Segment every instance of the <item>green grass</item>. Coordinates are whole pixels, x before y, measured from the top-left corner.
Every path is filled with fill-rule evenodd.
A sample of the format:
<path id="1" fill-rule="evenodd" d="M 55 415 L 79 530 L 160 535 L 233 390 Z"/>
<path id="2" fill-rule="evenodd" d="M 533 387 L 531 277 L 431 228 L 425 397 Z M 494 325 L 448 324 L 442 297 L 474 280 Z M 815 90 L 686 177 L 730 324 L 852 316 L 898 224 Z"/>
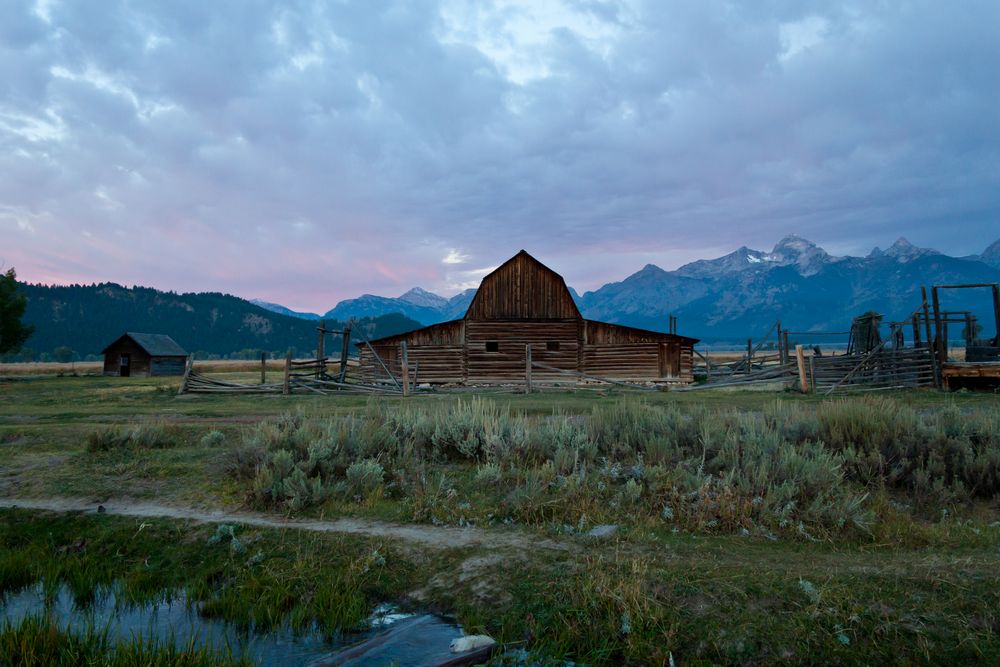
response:
<path id="1" fill-rule="evenodd" d="M 68 585 L 85 604 L 94 588 L 120 581 L 126 599 L 139 603 L 184 588 L 208 616 L 236 622 L 305 627 L 314 620 L 329 632 L 351 629 L 380 601 L 417 601 L 423 607 L 456 613 L 469 632 L 487 632 L 503 641 L 524 641 L 537 653 L 597 664 L 659 664 L 668 661 L 668 652 L 685 664 L 711 663 L 814 662 L 993 664 L 1000 655 L 1000 587 L 994 574 L 998 535 L 968 539 L 959 525 L 933 549 L 766 540 L 749 537 L 635 533 L 616 543 L 569 540 L 569 550 L 417 550 L 403 543 L 360 537 L 234 527 L 240 547 L 216 527 L 167 520 L 139 521 L 103 515 L 67 516 L 8 511 L 0 513 L 1 572 L 13 572 L 0 585 L 17 587 L 37 578 Z"/>
<path id="2" fill-rule="evenodd" d="M 288 623 L 302 628 L 314 622 L 331 631 L 356 628 L 377 601 L 393 599 L 416 583 L 412 574 L 418 570 L 403 552 L 381 540 L 335 535 L 323 536 L 297 531 L 266 531 L 234 529 L 218 540 L 216 526 L 156 520 L 135 521 L 112 517 L 33 516 L 27 511 L 3 511 L 0 518 L 0 593 L 16 590 L 36 581 L 44 581 L 47 590 L 55 591 L 59 584 L 67 584 L 78 602 L 87 602 L 97 589 L 119 583 L 123 601 L 140 604 L 158 599 L 166 592 L 185 590 L 189 601 L 198 603 L 205 615 L 266 628 Z"/>
<path id="3" fill-rule="evenodd" d="M 28 617 L 17 624 L 5 623 L 0 626 L 0 665 L 24 667 L 53 667 L 86 665 L 96 667 L 249 667 L 250 661 L 234 657 L 227 651 L 192 645 L 179 647 L 169 642 L 148 641 L 139 639 L 113 641 L 107 633 L 92 627 L 80 633 L 61 629 L 44 618 Z"/>
<path id="4" fill-rule="evenodd" d="M 370 402 L 364 397 L 175 397 L 176 379 L 50 378 L 0 382 L 0 497 L 80 496 L 96 502 L 133 499 L 324 518 L 352 516 L 414 524 L 466 525 L 522 536 L 523 547 L 449 549 L 357 536 L 234 527 L 234 533 L 188 522 L 0 511 L 0 592 L 40 581 L 52 592 L 63 582 L 84 605 L 98 588 L 117 582 L 135 603 L 183 589 L 208 615 L 243 624 L 306 626 L 314 621 L 331 633 L 356 627 L 377 602 L 394 601 L 456 614 L 468 630 L 526 644 L 540 654 L 595 664 L 678 664 L 795 662 L 996 664 L 1000 659 L 1000 587 L 994 574 L 1000 531 L 997 488 L 1000 396 L 912 391 L 879 398 L 825 399 L 788 393 L 702 391 L 688 393 L 552 392 L 471 400 L 471 396 L 426 396 Z M 597 543 L 580 534 L 600 522 L 621 525 L 615 540 Z M 562 549 L 531 548 L 542 539 L 558 541 Z"/>

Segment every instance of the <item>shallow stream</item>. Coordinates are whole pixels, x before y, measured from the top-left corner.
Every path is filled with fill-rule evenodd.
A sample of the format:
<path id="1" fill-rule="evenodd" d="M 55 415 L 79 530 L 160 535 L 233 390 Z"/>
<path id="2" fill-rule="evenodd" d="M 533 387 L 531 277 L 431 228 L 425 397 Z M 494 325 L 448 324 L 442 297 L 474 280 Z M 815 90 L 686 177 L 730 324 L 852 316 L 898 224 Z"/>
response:
<path id="1" fill-rule="evenodd" d="M 207 646 L 263 666 L 308 665 L 381 633 L 411 625 L 419 632 L 394 632 L 395 640 L 387 642 L 377 654 L 361 656 L 350 661 L 350 665 L 381 665 L 389 662 L 400 667 L 426 664 L 448 649 L 449 641 L 464 634 L 460 626 L 438 616 L 400 613 L 390 605 L 380 605 L 370 617 L 368 630 L 333 639 L 318 631 L 294 632 L 289 628 L 267 631 L 249 630 L 224 621 L 201 617 L 195 604 L 190 606 L 182 594 L 160 602 L 138 605 L 120 603 L 115 588 L 101 592 L 85 607 L 77 606 L 69 589 L 63 584 L 47 605 L 43 584 L 38 583 L 27 588 L 0 598 L 0 626 L 7 622 L 17 626 L 25 617 L 40 616 L 50 618 L 58 628 L 81 633 L 93 628 L 100 632 L 106 631 L 111 639 L 172 642 L 179 646 Z"/>

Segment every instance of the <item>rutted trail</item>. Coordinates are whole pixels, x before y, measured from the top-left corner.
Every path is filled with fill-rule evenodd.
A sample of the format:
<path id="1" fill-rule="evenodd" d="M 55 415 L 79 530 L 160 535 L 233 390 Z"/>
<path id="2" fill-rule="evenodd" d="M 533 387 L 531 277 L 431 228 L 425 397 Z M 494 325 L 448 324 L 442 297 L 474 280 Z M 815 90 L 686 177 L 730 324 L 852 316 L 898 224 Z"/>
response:
<path id="1" fill-rule="evenodd" d="M 510 529 L 486 529 L 470 527 L 466 528 L 399 524 L 352 518 L 343 518 L 329 521 L 285 519 L 259 514 L 235 511 L 208 510 L 143 502 L 122 501 L 103 502 L 104 512 L 114 515 L 142 518 L 164 518 L 188 520 L 204 523 L 235 523 L 266 528 L 306 530 L 316 532 L 343 533 L 397 539 L 440 549 L 481 546 L 493 548 L 544 549 L 564 551 L 573 548 L 570 544 L 542 538 Z M 97 513 L 98 504 L 85 498 L 54 497 L 50 498 L 0 498 L 0 509 L 15 508 L 63 512 Z"/>

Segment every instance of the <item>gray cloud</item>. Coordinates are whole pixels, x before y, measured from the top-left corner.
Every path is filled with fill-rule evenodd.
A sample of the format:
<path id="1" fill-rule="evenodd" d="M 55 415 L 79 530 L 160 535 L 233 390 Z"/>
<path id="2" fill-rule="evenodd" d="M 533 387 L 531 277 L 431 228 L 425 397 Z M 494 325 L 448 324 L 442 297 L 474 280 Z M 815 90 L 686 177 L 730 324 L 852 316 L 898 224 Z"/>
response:
<path id="1" fill-rule="evenodd" d="M 998 235 L 1000 91 L 993 69 L 1000 58 L 995 32 L 1000 16 L 996 2 L 968 3 L 960 11 L 938 3 L 555 2 L 443 0 L 439 3 L 110 2 L 3 2 L 0 45 L 0 256 L 26 279 L 49 281 L 115 280 L 178 289 L 220 289 L 316 309 L 361 292 L 397 294 L 414 285 L 453 290 L 525 246 L 583 290 L 619 278 L 650 260 L 667 267 L 744 244 L 768 246 L 786 233 L 799 233 L 840 252 L 863 252 L 905 233 L 912 241 L 957 253 L 976 252 Z"/>

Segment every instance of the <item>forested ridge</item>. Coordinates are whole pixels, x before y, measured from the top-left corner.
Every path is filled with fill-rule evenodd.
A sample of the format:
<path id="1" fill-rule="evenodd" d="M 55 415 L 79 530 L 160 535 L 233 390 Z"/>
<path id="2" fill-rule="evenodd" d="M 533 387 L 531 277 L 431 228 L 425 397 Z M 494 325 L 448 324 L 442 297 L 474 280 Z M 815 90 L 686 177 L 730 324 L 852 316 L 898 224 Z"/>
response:
<path id="1" fill-rule="evenodd" d="M 18 355 L 8 355 L 7 360 L 39 360 L 53 358 L 56 348 L 70 348 L 76 360 L 99 354 L 104 347 L 126 331 L 168 334 L 188 351 L 203 357 L 247 357 L 263 351 L 283 356 L 290 347 L 299 355 L 312 355 L 317 343 L 316 322 L 271 312 L 233 295 L 213 292 L 179 294 L 146 287 L 127 287 L 113 283 L 55 286 L 21 284 L 18 289 L 28 300 L 23 322 L 34 325 L 35 330 Z M 355 321 L 355 340 L 362 334 L 371 339 L 420 327 L 418 323 L 397 313 Z M 326 339 L 327 353 L 339 352 L 340 336 L 333 336 Z M 327 320 L 327 329 L 341 329 L 344 322 Z"/>

